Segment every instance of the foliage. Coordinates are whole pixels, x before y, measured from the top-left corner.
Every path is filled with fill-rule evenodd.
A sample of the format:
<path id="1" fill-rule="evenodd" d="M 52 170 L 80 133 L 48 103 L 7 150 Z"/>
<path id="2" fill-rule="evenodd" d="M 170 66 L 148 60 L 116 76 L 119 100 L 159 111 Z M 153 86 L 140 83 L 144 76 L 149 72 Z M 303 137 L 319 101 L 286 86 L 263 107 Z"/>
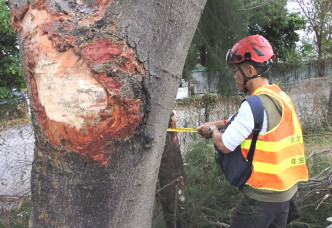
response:
<path id="1" fill-rule="evenodd" d="M 185 63 L 182 74 L 182 78 L 188 81 L 191 81 L 192 79 L 191 71 L 194 69 L 195 69 L 197 62 L 197 53 L 196 49 L 194 45 L 191 45 L 187 54 L 186 62 Z"/>
<path id="2" fill-rule="evenodd" d="M 287 0 L 267 1 L 250 1 L 252 2 L 238 0 L 236 1 L 216 1 L 208 0 L 204 10 L 196 32 L 191 45 L 191 50 L 188 55 L 185 67 L 186 73 L 189 68 L 194 69 L 195 65 L 194 62 L 198 62 L 202 65 L 207 67 L 209 71 L 225 70 L 225 55 L 227 51 L 236 41 L 249 34 L 261 34 L 269 40 L 274 48 L 279 60 L 286 61 L 290 55 L 295 53 L 296 42 L 299 41 L 299 36 L 295 31 L 305 28 L 306 19 L 298 13 L 287 13 L 286 4 Z"/>
<path id="3" fill-rule="evenodd" d="M 186 200 L 183 206 L 185 208 L 180 215 L 187 223 L 184 227 L 193 227 L 190 225 L 195 224 L 195 227 L 212 227 L 212 225 L 219 222 L 230 223 L 230 215 L 235 206 L 239 203 L 244 192 L 238 192 L 236 188 L 231 187 L 227 181 L 223 176 L 221 170 L 215 162 L 214 153 L 214 147 L 212 143 L 200 138 L 196 135 L 193 135 L 192 144 L 187 147 L 185 154 L 184 161 L 186 165 L 185 168 L 187 179 L 187 186 L 184 193 Z"/>
<path id="4" fill-rule="evenodd" d="M 224 96 L 232 95 L 228 89 L 234 82 L 233 78 L 228 76 L 225 59 L 226 52 L 240 39 L 250 34 L 261 34 L 269 40 L 274 48 L 278 60 L 294 63 L 298 63 L 302 58 L 296 49 L 296 42 L 300 40 L 296 30 L 305 29 L 305 18 L 301 17 L 299 13 L 294 13 L 288 14 L 286 7 L 286 0 L 268 1 L 270 0 L 254 1 L 246 1 L 242 0 L 230 1 L 225 0 L 219 1 L 208 0 L 199 23 L 187 56 L 186 62 L 184 67 L 183 76 L 186 80 L 191 80 L 191 71 L 201 67 L 202 66 L 206 67 L 207 71 L 213 72 L 217 71 L 221 72 L 222 78 L 219 82 L 218 87 L 218 93 Z M 301 51 L 310 55 L 310 46 L 306 45 Z"/>
<path id="5" fill-rule="evenodd" d="M 25 228 L 29 227 L 28 225 L 30 214 L 31 204 L 31 200 L 29 197 L 25 199 L 21 203 L 17 209 L 14 209 L 10 211 L 1 213 L 0 216 L 0 228 L 12 227 L 17 228 Z"/>
<path id="6" fill-rule="evenodd" d="M 318 59 L 325 59 L 330 57 L 332 52 L 332 1 L 324 0 L 294 0 L 297 2 L 308 21 L 309 25 L 308 30 L 314 33 L 315 37 L 314 42 L 317 49 Z"/>
<path id="7" fill-rule="evenodd" d="M 10 17 L 10 13 L 5 0 L 0 0 L 0 24 L 1 28 L 0 33 L 0 100 L 7 98 L 11 96 L 11 88 L 25 88 L 25 81 L 23 75 L 22 69 L 20 65 L 18 45 L 17 39 L 15 34 L 12 28 L 9 24 Z"/>
<path id="8" fill-rule="evenodd" d="M 186 200 L 181 206 L 182 210 L 178 213 L 182 220 L 182 227 L 222 227 L 216 225 L 221 223 L 230 224 L 230 217 L 236 207 L 241 201 L 246 192 L 245 189 L 239 191 L 228 184 L 214 159 L 214 147 L 212 143 L 201 138 L 196 135 L 192 135 L 192 143 L 185 147 L 184 158 L 187 179 L 184 193 Z M 332 204 L 331 197 L 323 200 L 326 193 L 328 193 L 328 188 L 324 189 L 318 187 L 315 191 L 308 192 L 308 187 L 301 184 L 299 192 L 296 199 L 296 204 L 299 210 L 300 218 L 292 222 L 287 227 L 291 228 L 308 227 L 324 227 L 327 225 L 325 221 L 329 214 Z M 329 149 L 331 132 L 323 137 L 313 137 L 309 136 L 305 137 L 305 145 L 308 156 L 311 151 Z M 315 176 L 331 164 L 331 158 L 329 154 L 326 156 L 319 154 L 314 158 L 308 158 L 308 166 L 311 178 Z M 307 197 L 310 193 L 311 197 Z M 307 200 L 303 201 L 304 197 Z"/>
<path id="9" fill-rule="evenodd" d="M 199 53 L 200 63 L 211 71 L 221 70 L 225 68 L 225 56 L 227 51 L 237 40 L 246 35 L 245 29 L 246 25 L 243 19 L 236 10 L 238 6 L 242 4 L 243 0 L 229 1 L 225 0 L 219 1 L 208 0 L 205 7 L 196 32 L 195 37 L 196 45 Z"/>
<path id="10" fill-rule="evenodd" d="M 0 106 L 1 107 L 0 112 L 0 121 L 5 120 L 7 121 L 16 119 L 25 118 L 26 118 L 27 114 L 27 103 L 28 102 L 15 99 L 12 99 L 7 103 L 3 105 Z"/>
<path id="11" fill-rule="evenodd" d="M 312 44 L 308 43 L 304 43 L 300 48 L 300 50 L 302 57 L 305 57 L 303 58 L 308 59 L 308 57 L 309 57 L 313 54 L 314 46 Z"/>
<path id="12" fill-rule="evenodd" d="M 232 1 L 224 0 L 216 1 L 212 0 L 208 0 L 204 9 L 195 34 L 188 53 L 183 73 L 183 77 L 187 80 L 190 76 L 190 72 L 197 67 L 203 66 L 207 68 L 208 71 L 225 71 L 225 56 L 227 51 L 237 40 L 246 35 L 246 22 L 241 15 L 241 12 L 236 11 L 237 6 L 242 4 L 244 0 L 236 0 Z"/>
<path id="13" fill-rule="evenodd" d="M 13 97 L 13 96 L 11 88 L 5 87 L 0 87 L 0 101 L 7 99 L 5 98 L 9 98 Z"/>
<path id="14" fill-rule="evenodd" d="M 295 54 L 296 42 L 299 41 L 299 35 L 294 31 L 304 29 L 306 21 L 304 17 L 301 17 L 299 13 L 292 13 L 288 14 L 286 7 L 287 0 L 278 0 L 265 5 L 261 6 L 262 10 L 255 10 L 248 15 L 250 23 L 249 28 L 249 33 L 253 35 L 256 34 L 260 34 L 267 38 L 270 42 L 274 49 L 277 59 L 284 62 L 288 61 L 291 56 Z"/>
<path id="15" fill-rule="evenodd" d="M 298 196 L 296 200 L 300 213 L 300 219 L 294 222 L 292 227 L 327 227 L 328 225 L 325 219 L 331 216 L 330 212 L 332 207 L 331 187 L 332 169 L 331 165 L 332 163 L 332 159 L 331 155 L 332 151 L 330 146 L 331 140 L 331 132 L 326 132 L 322 131 L 320 135 L 305 136 L 304 140 L 307 157 L 307 163 L 311 179 L 309 182 L 304 182 L 299 185 L 299 189 Z"/>

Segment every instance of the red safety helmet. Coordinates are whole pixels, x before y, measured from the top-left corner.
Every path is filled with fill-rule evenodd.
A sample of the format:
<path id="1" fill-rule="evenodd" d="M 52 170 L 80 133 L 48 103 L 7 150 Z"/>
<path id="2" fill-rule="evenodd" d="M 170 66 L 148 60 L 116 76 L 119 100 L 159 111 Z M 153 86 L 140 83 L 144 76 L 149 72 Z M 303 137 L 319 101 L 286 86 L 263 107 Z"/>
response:
<path id="1" fill-rule="evenodd" d="M 226 60 L 228 64 L 235 64 L 240 63 L 247 60 L 251 60 L 258 63 L 267 63 L 272 60 L 275 60 L 275 55 L 271 46 L 267 39 L 260 35 L 253 35 L 244 38 L 236 43 L 228 52 L 226 56 Z"/>

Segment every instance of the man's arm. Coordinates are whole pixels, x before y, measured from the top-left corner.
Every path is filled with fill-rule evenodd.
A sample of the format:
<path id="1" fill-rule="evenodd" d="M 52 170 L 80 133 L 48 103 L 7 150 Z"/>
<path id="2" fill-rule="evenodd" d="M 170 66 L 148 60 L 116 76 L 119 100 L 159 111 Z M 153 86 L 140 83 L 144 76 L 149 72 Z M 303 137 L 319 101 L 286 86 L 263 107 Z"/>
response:
<path id="1" fill-rule="evenodd" d="M 217 129 L 213 129 L 212 137 L 213 141 L 219 150 L 224 153 L 228 153 L 233 151 L 239 145 L 251 134 L 254 127 L 254 120 L 252 112 L 248 102 L 244 101 L 241 106 L 237 115 L 224 133 L 219 132 Z M 221 119 L 220 121 L 207 123 L 200 126 L 197 129 L 202 136 L 206 138 L 212 138 L 208 133 L 209 128 L 214 126 L 215 128 L 222 129 L 225 125 Z M 266 132 L 267 128 L 267 118 L 265 110 L 264 113 L 264 121 L 261 133 Z"/>
<path id="2" fill-rule="evenodd" d="M 222 137 L 223 133 L 221 133 L 218 129 L 214 128 L 216 129 L 213 129 L 212 134 L 212 139 L 215 145 L 220 151 L 224 153 L 229 153 L 233 151 L 230 150 L 224 145 Z"/>
<path id="3" fill-rule="evenodd" d="M 221 120 L 213 122 L 208 122 L 196 128 L 199 131 L 200 135 L 206 138 L 211 138 L 211 136 L 214 143 L 217 147 L 220 150 L 224 153 L 227 153 L 232 152 L 231 150 L 227 149 L 223 143 L 222 138 L 223 133 L 221 133 L 218 129 L 226 128 L 225 127 L 228 121 L 224 120 Z M 212 128 L 213 128 L 212 132 L 213 133 L 209 134 L 209 129 Z"/>
<path id="4" fill-rule="evenodd" d="M 212 127 L 216 127 L 214 128 L 220 129 L 225 128 L 227 121 L 225 120 L 220 120 L 218 121 L 212 122 L 208 122 L 203 124 L 196 128 L 199 132 L 199 134 L 205 138 L 211 138 L 211 135 L 209 133 L 209 129 Z"/>

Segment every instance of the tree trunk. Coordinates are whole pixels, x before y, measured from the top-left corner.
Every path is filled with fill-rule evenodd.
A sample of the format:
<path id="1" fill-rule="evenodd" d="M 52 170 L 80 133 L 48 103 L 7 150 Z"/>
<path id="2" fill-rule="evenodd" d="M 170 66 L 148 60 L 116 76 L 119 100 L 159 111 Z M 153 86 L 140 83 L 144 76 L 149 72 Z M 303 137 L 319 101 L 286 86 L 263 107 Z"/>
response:
<path id="1" fill-rule="evenodd" d="M 162 206 L 165 223 L 167 228 L 181 227 L 181 223 L 179 217 L 178 208 L 180 208 L 179 195 L 179 191 L 184 184 L 185 174 L 183 160 L 181 154 L 180 146 L 178 140 L 177 136 L 177 132 L 167 132 L 166 138 L 166 142 L 164 150 L 161 161 L 159 172 L 159 184 L 160 188 L 157 192 Z M 168 127 L 172 128 L 176 128 L 176 116 L 174 112 L 172 112 Z"/>
<path id="2" fill-rule="evenodd" d="M 200 62 L 202 66 L 206 66 L 207 58 L 207 48 L 206 46 L 202 46 L 200 49 Z"/>
<path id="3" fill-rule="evenodd" d="M 28 89 L 33 109 L 33 122 L 36 144 L 31 180 L 32 188 L 32 205 L 30 221 L 30 227 L 150 227 L 159 166 L 164 146 L 168 119 L 172 110 L 186 55 L 206 0 L 176 1 L 169 0 L 157 1 L 137 1 L 133 2 L 117 0 L 8 0 L 13 20 L 12 24 L 18 34 L 21 54 L 21 62 L 28 84 Z"/>
<path id="4" fill-rule="evenodd" d="M 330 90 L 328 104 L 327 122 L 330 127 L 332 126 L 332 81 L 330 84 Z"/>

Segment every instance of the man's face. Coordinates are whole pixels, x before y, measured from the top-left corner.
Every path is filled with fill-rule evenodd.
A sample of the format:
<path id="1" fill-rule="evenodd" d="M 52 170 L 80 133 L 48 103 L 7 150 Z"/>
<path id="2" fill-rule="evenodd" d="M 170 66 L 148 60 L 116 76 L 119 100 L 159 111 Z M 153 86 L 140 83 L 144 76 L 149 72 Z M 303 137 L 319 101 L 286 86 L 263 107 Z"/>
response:
<path id="1" fill-rule="evenodd" d="M 234 68 L 235 75 L 235 79 L 237 88 L 239 92 L 244 92 L 244 85 L 243 87 L 244 82 L 244 78 L 239 68 L 240 66 L 246 77 L 251 77 L 256 73 L 257 73 L 254 67 L 248 63 L 243 63 L 239 65 L 234 65 L 233 70 Z M 249 83 L 248 81 L 247 85 Z"/>
<path id="2" fill-rule="evenodd" d="M 241 72 L 238 67 L 238 65 L 234 65 L 233 69 L 235 73 L 235 79 L 237 88 L 239 92 L 244 92 L 244 88 L 243 86 L 244 82 L 244 78 L 242 74 L 241 73 Z M 242 67 L 241 65 L 241 69 L 244 70 Z"/>

